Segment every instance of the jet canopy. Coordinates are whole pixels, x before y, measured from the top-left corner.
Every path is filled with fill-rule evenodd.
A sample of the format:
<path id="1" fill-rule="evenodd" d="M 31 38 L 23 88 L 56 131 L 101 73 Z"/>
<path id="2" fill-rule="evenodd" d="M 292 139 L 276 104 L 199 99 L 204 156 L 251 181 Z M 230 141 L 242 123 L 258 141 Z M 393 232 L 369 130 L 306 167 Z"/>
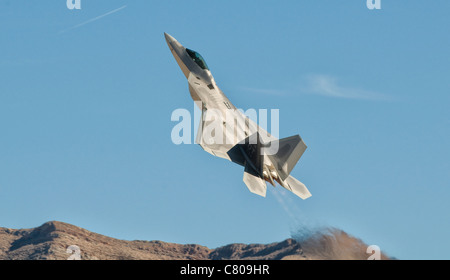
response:
<path id="1" fill-rule="evenodd" d="M 197 52 L 186 48 L 186 50 L 189 55 L 199 67 L 205 70 L 209 70 L 209 69 L 205 61 L 201 55 Z"/>

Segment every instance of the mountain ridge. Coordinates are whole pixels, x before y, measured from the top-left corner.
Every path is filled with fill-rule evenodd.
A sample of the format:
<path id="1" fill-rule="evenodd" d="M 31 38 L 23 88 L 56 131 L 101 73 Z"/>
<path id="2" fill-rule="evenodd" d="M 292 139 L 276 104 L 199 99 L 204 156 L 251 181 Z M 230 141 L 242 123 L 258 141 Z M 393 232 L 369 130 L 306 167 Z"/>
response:
<path id="1" fill-rule="evenodd" d="M 234 243 L 213 249 L 197 244 L 179 244 L 155 240 L 151 241 L 136 240 L 132 241 L 117 239 L 93 232 L 77 226 L 57 221 L 49 221 L 38 227 L 27 229 L 20 229 L 0 228 L 0 260 L 65 260 L 73 257 L 84 260 L 284 260 L 297 260 L 341 258 L 350 259 L 367 259 L 368 255 L 364 252 L 367 246 L 360 240 L 350 236 L 342 231 L 322 236 L 318 233 L 312 238 L 308 238 L 301 241 L 291 238 L 278 242 L 267 244 L 252 244 Z M 329 251 L 330 247 L 343 245 L 349 246 L 351 250 L 343 249 Z M 333 235 L 346 242 L 337 241 Z M 389 259 L 386 255 L 382 254 L 382 259 Z M 341 251 L 348 252 L 340 255 Z"/>

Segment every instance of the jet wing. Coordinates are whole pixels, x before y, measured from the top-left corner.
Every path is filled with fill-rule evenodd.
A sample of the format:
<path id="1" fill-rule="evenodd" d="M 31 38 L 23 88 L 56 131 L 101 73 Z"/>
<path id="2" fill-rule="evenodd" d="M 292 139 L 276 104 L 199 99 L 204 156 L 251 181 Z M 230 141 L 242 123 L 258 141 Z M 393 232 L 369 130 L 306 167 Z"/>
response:
<path id="1" fill-rule="evenodd" d="M 201 107 L 202 112 L 196 138 L 196 144 L 198 144 L 207 152 L 215 156 L 223 158 L 229 160 L 231 160 L 227 153 L 233 146 L 233 144 L 227 144 L 224 135 L 225 128 L 222 122 L 224 122 L 216 115 L 214 115 L 214 112 L 210 111 L 205 107 L 204 103 L 202 103 Z"/>

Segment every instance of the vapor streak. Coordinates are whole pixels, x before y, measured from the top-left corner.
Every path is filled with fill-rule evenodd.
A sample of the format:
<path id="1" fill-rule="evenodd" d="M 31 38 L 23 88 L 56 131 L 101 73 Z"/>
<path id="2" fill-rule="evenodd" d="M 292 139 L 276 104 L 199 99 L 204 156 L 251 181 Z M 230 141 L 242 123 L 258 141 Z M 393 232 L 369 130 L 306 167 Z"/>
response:
<path id="1" fill-rule="evenodd" d="M 65 33 L 66 32 L 80 27 L 98 20 L 112 14 L 117 12 L 127 7 L 127 5 L 125 5 L 123 6 L 118 8 L 101 15 L 93 18 L 81 23 L 74 26 L 65 30 L 59 32 L 59 34 Z"/>

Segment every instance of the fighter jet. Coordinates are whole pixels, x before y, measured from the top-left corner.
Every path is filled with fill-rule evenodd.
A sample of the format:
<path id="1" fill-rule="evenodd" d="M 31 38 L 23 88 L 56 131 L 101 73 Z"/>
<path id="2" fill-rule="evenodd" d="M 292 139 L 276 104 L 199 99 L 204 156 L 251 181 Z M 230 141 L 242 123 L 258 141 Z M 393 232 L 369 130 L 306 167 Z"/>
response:
<path id="1" fill-rule="evenodd" d="M 281 139 L 276 138 L 260 127 L 232 104 L 215 82 L 210 70 L 203 57 L 197 52 L 182 45 L 174 38 L 168 34 L 164 33 L 166 41 L 175 59 L 188 81 L 190 96 L 201 110 L 202 114 L 196 138 L 196 142 L 207 152 L 215 156 L 227 159 L 244 167 L 243 181 L 251 192 L 264 197 L 266 196 L 266 181 L 275 187 L 275 182 L 303 199 L 308 199 L 311 195 L 305 185 L 290 175 L 292 170 L 307 148 L 301 137 L 297 135 Z"/>

